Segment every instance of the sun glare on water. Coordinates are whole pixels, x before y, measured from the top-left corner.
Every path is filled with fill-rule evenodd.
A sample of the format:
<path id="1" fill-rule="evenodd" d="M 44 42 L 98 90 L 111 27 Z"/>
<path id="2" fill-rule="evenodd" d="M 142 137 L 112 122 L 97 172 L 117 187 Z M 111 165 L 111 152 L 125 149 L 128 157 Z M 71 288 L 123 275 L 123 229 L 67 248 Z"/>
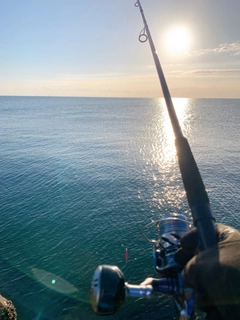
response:
<path id="1" fill-rule="evenodd" d="M 165 37 L 165 40 L 166 46 L 168 50 L 171 54 L 187 54 L 190 41 L 190 35 L 187 29 L 186 29 L 182 27 L 177 27 L 168 31 Z"/>

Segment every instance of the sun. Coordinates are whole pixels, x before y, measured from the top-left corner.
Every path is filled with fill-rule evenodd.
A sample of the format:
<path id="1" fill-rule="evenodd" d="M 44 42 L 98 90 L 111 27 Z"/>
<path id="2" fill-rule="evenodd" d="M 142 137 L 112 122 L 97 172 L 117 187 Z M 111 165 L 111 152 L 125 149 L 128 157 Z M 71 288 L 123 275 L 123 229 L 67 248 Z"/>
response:
<path id="1" fill-rule="evenodd" d="M 168 31 L 165 37 L 165 42 L 167 50 L 172 54 L 185 54 L 187 53 L 190 41 L 190 35 L 187 29 L 182 27 L 177 27 Z"/>

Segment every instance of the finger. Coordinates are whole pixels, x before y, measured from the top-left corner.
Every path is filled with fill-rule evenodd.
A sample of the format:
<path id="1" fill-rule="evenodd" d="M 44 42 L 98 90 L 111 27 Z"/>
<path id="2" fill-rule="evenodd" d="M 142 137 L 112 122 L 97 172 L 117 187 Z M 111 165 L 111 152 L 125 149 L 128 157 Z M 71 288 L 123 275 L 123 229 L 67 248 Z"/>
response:
<path id="1" fill-rule="evenodd" d="M 216 227 L 218 235 L 218 241 L 221 242 L 228 242 L 239 241 L 240 239 L 240 232 L 232 227 L 221 224 L 216 224 Z"/>
<path id="2" fill-rule="evenodd" d="M 174 259 L 177 264 L 178 264 L 182 267 L 184 267 L 189 260 L 193 258 L 194 254 L 194 253 L 188 251 L 184 251 L 181 247 L 180 249 L 178 249 L 174 256 Z"/>
<path id="3" fill-rule="evenodd" d="M 188 251 L 189 252 L 194 253 L 196 248 L 198 245 L 199 239 L 198 235 L 197 230 L 198 229 L 194 228 L 182 237 L 180 241 L 182 247 L 184 251 Z"/>
<path id="4" fill-rule="evenodd" d="M 140 285 L 144 286 L 148 285 L 152 285 L 153 280 L 156 280 L 153 278 L 149 277 L 145 279 Z"/>
<path id="5" fill-rule="evenodd" d="M 198 245 L 198 237 L 197 230 L 196 228 L 192 230 L 191 230 L 180 239 L 181 248 L 177 250 L 177 251 L 174 256 L 174 258 L 175 262 L 179 264 L 182 267 L 184 267 L 189 260 L 193 257 L 196 251 L 196 249 Z"/>

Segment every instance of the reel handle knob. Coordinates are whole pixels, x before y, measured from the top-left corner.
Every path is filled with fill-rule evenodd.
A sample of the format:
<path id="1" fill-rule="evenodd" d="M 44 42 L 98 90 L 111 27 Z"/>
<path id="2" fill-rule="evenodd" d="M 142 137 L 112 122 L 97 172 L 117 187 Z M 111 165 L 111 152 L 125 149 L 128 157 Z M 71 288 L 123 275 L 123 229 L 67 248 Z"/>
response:
<path id="1" fill-rule="evenodd" d="M 92 307 L 95 313 L 99 315 L 110 315 L 115 313 L 123 303 L 125 299 L 125 288 L 124 277 L 122 272 L 117 266 L 105 265 L 99 265 L 95 271 L 93 276 L 92 281 L 90 293 L 90 299 Z"/>

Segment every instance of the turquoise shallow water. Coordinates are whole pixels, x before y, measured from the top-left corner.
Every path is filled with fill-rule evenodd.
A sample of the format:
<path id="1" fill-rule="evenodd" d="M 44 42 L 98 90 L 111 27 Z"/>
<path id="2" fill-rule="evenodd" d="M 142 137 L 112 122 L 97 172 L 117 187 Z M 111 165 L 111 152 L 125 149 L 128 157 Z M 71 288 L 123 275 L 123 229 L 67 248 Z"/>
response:
<path id="1" fill-rule="evenodd" d="M 190 216 L 176 159 L 173 134 L 164 103 L 162 99 L 60 98 L 34 97 L 0 97 L 0 143 L 0 204 L 1 208 L 0 259 L 0 292 L 13 301 L 17 308 L 20 320 L 45 319 L 97 319 L 88 302 L 88 293 L 93 272 L 98 264 L 117 264 L 123 271 L 127 282 L 138 283 L 148 276 L 154 276 L 153 261 L 150 247 L 140 234 L 139 230 L 152 219 L 177 212 Z M 191 146 L 208 192 L 217 221 L 239 228 L 240 220 L 239 198 L 240 184 L 239 174 L 240 158 L 239 124 L 240 116 L 240 100 L 208 99 L 173 99 L 183 131 Z M 150 300 L 128 299 L 119 312 L 109 319 L 175 319 L 172 301 L 166 296 L 157 296 Z M 129 249 L 129 262 L 125 262 L 125 248 Z"/>

